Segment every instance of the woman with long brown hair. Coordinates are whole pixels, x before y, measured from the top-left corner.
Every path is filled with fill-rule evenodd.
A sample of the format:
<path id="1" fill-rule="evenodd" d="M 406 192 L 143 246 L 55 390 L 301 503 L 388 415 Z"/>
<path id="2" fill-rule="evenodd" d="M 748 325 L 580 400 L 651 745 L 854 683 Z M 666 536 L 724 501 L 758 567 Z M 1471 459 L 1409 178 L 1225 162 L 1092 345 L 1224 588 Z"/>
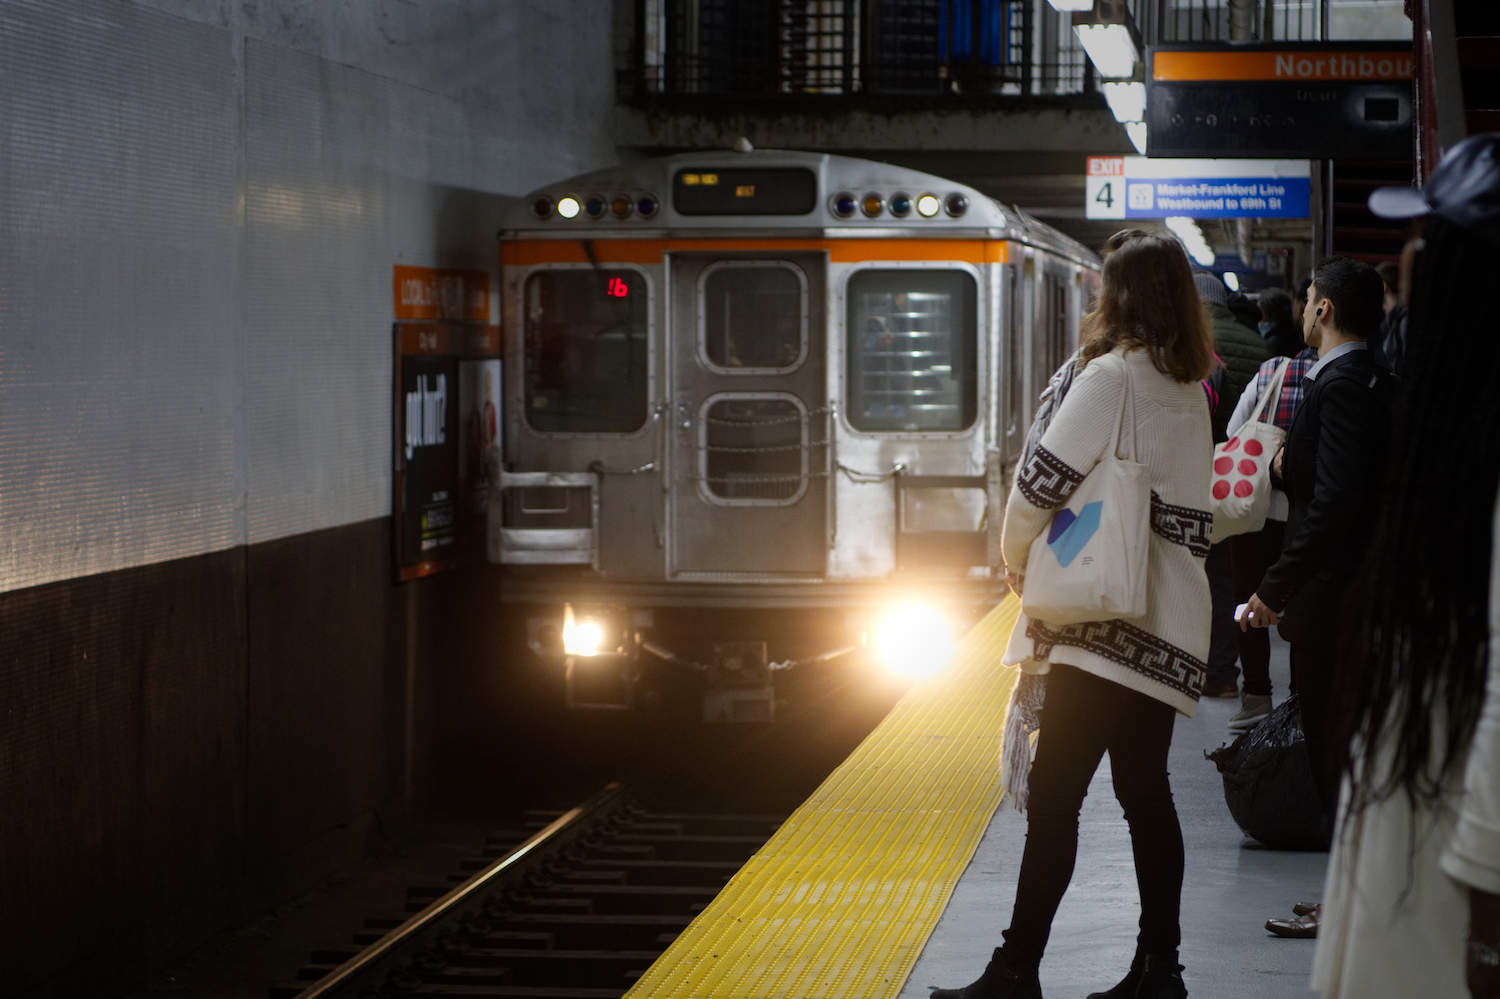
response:
<path id="1" fill-rule="evenodd" d="M 1209 639 L 1210 600 L 1204 569 L 1211 523 L 1210 476 L 1212 441 L 1209 410 L 1201 384 L 1213 364 L 1211 329 L 1181 244 L 1165 235 L 1130 238 L 1106 259 L 1098 308 L 1084 319 L 1080 357 L 1083 366 L 1034 452 L 1018 469 L 1005 516 L 1002 546 L 1010 584 L 1020 593 L 1031 545 L 1119 436 L 1134 435 L 1137 461 L 1148 466 L 1152 491 L 1146 610 L 1143 616 L 1069 625 L 1030 619 L 1023 639 L 1031 644 L 1027 672 L 1047 674 L 1041 730 L 1029 781 L 1028 830 L 1012 920 L 982 977 L 964 989 L 936 990 L 932 999 L 1040 999 L 1038 969 L 1055 913 L 1071 878 L 1077 847 L 1079 809 L 1103 753 L 1109 752 L 1115 788 L 1130 827 L 1142 907 L 1136 959 L 1124 981 L 1090 999 L 1175 999 L 1186 995 L 1177 958 L 1184 844 L 1168 781 L 1167 760 L 1175 713 L 1193 714 L 1203 682 Z"/>

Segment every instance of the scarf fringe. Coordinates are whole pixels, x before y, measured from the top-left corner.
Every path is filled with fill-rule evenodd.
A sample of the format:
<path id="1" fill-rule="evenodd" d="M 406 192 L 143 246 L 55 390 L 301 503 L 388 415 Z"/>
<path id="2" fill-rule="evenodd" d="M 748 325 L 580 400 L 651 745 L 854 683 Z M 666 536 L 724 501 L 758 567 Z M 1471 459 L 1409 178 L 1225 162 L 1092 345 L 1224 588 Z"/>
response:
<path id="1" fill-rule="evenodd" d="M 1042 674 L 1022 673 L 1015 687 L 1002 732 L 1000 754 L 998 762 L 1004 793 L 1017 811 L 1025 811 L 1029 796 L 1029 773 L 1033 760 L 1033 734 L 1039 731 L 1041 712 L 1045 697 L 1046 676 Z"/>

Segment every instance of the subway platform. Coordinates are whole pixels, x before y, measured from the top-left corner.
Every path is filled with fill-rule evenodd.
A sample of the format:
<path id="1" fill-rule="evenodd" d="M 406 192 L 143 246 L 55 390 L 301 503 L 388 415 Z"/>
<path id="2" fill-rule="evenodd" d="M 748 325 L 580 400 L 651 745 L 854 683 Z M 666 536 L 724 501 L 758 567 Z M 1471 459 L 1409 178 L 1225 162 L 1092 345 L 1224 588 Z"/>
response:
<path id="1" fill-rule="evenodd" d="M 1221 999 L 1307 996 L 1314 941 L 1277 938 L 1263 929 L 1270 916 L 1290 917 L 1293 902 L 1319 900 L 1327 854 L 1267 850 L 1242 835 L 1225 808 L 1221 778 L 1202 754 L 1232 739 L 1225 722 L 1240 707 L 1236 699 L 1203 699 L 1194 718 L 1178 717 L 1170 757 L 1171 782 L 1184 834 L 1187 861 L 1182 904 L 1184 979 L 1191 995 Z M 1058 913 L 1041 970 L 1044 996 L 1076 999 L 1110 987 L 1125 973 L 1133 954 L 1139 906 L 1128 830 L 1113 794 L 1107 755 L 1092 783 L 1080 817 L 1080 845 L 1074 877 Z M 931 988 L 964 985 L 978 976 L 1009 920 L 1026 831 L 1025 818 L 1006 802 L 1000 806 L 900 995 L 902 999 L 925 999 Z M 1272 632 L 1272 676 L 1276 703 L 1286 696 L 1289 678 L 1288 646 Z"/>
<path id="2" fill-rule="evenodd" d="M 960 987 L 978 976 L 1009 917 L 1025 833 L 1024 817 L 1002 802 L 996 760 L 1000 727 L 1016 673 L 997 665 L 1017 609 L 1013 598 L 968 634 L 950 668 L 917 686 L 740 872 L 627 994 L 631 998 L 697 995 L 790 999 L 922 999 L 934 987 Z M 1314 943 L 1271 937 L 1263 920 L 1321 895 L 1326 854 L 1270 852 L 1245 839 L 1226 812 L 1219 775 L 1203 753 L 1229 740 L 1226 723 L 1238 702 L 1210 699 L 1193 719 L 1178 718 L 1170 766 L 1188 854 L 1182 911 L 1185 976 L 1191 994 L 1229 999 L 1306 995 Z M 1082 814 L 1078 865 L 1041 969 L 1045 995 L 1077 998 L 1109 987 L 1124 974 L 1133 953 L 1138 903 L 1128 832 L 1114 797 L 1106 762 L 1096 777 Z M 1273 679 L 1278 699 L 1286 694 L 1288 667 L 1285 644 L 1274 644 Z"/>

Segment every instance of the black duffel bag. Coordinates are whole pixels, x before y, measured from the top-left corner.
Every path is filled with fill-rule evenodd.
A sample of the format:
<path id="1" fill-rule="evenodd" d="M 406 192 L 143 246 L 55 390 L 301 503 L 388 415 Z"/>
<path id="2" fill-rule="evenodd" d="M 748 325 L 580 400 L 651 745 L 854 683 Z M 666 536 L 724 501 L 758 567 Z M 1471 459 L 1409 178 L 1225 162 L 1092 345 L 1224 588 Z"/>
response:
<path id="1" fill-rule="evenodd" d="M 1325 851 L 1329 848 L 1331 824 L 1320 803 L 1305 742 L 1298 696 L 1292 693 L 1262 721 L 1228 745 L 1206 754 L 1222 775 L 1226 802 L 1233 819 L 1246 834 L 1272 849 Z"/>

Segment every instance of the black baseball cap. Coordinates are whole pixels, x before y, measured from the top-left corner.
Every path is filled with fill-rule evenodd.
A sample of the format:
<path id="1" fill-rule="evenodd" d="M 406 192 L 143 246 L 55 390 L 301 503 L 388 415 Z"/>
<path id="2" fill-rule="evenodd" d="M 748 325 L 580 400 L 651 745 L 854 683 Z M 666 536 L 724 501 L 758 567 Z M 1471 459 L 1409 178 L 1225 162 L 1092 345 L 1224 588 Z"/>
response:
<path id="1" fill-rule="evenodd" d="M 1368 206 L 1372 213 L 1382 218 L 1403 219 L 1432 214 L 1451 224 L 1470 231 L 1492 243 L 1500 245 L 1500 133 L 1485 133 L 1465 139 L 1448 152 L 1423 188 L 1391 187 L 1377 189 L 1369 195 Z"/>

